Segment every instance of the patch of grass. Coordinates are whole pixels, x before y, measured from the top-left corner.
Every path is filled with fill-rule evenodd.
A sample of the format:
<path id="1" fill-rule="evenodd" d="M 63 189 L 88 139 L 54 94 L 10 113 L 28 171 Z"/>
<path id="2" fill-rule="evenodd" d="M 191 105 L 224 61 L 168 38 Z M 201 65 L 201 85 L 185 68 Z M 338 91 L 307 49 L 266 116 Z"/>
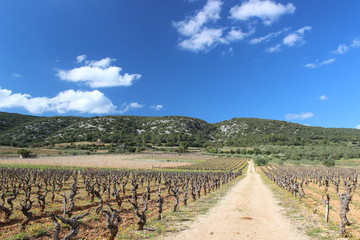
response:
<path id="1" fill-rule="evenodd" d="M 25 240 L 29 239 L 28 235 L 24 232 L 22 232 L 18 234 L 9 239 L 10 240 Z"/>
<path id="2" fill-rule="evenodd" d="M 313 229 L 309 231 L 306 232 L 306 235 L 311 236 L 320 236 L 320 235 L 323 231 L 323 230 L 319 228 L 314 228 L 316 229 Z"/>

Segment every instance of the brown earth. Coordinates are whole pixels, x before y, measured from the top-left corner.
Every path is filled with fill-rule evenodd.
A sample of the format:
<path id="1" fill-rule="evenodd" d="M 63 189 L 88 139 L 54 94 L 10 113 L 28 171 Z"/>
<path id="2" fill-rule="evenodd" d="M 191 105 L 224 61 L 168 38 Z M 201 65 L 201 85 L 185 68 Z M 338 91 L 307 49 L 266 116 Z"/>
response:
<path id="1" fill-rule="evenodd" d="M 270 191 L 263 182 L 260 177 L 255 171 L 253 162 L 250 162 L 247 174 L 245 178 L 234 186 L 219 203 L 206 214 L 199 216 L 197 220 L 191 224 L 189 229 L 179 233 L 165 237 L 164 240 L 183 239 L 181 240 L 200 239 L 205 239 L 209 240 L 213 239 L 260 240 L 284 239 L 291 240 L 305 240 L 309 238 L 297 230 L 296 227 L 290 224 L 290 220 L 281 214 L 282 208 L 276 204 L 276 200 Z"/>
<path id="2" fill-rule="evenodd" d="M 204 161 L 213 157 L 199 155 L 177 154 L 120 154 L 116 155 L 92 155 L 70 156 L 65 156 L 43 157 L 27 159 L 13 158 L 0 158 L 0 164 L 17 164 L 44 165 L 63 166 L 86 167 L 120 168 L 145 169 L 168 167 L 176 167 L 190 164 L 197 161 Z"/>

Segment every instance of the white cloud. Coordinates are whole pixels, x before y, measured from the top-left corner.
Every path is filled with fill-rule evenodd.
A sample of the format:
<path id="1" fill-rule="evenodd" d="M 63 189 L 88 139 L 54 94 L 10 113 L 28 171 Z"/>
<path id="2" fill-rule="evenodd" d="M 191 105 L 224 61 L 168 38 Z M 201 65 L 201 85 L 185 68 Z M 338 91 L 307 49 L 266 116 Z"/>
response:
<path id="1" fill-rule="evenodd" d="M 251 39 L 250 42 L 252 44 L 258 44 L 264 42 L 266 42 L 276 37 L 282 33 L 284 31 L 279 31 L 271 33 L 270 33 L 265 36 Z"/>
<path id="2" fill-rule="evenodd" d="M 81 63 L 86 60 L 87 56 L 85 55 L 80 55 L 76 57 L 77 62 L 80 63 Z"/>
<path id="3" fill-rule="evenodd" d="M 301 35 L 305 35 L 303 34 L 307 31 L 309 31 L 313 28 L 309 26 L 305 26 L 305 27 L 299 29 L 294 32 L 296 32 Z"/>
<path id="4" fill-rule="evenodd" d="M 355 127 L 356 129 L 360 129 L 360 124 Z"/>
<path id="5" fill-rule="evenodd" d="M 22 76 L 22 74 L 16 73 L 12 73 L 11 75 L 16 78 L 21 78 Z"/>
<path id="6" fill-rule="evenodd" d="M 136 102 L 132 102 L 128 105 L 132 108 L 142 108 L 145 106 Z"/>
<path id="7" fill-rule="evenodd" d="M 163 109 L 164 106 L 159 104 L 157 105 L 150 106 L 150 108 L 158 111 L 162 109 Z"/>
<path id="8" fill-rule="evenodd" d="M 356 38 L 354 39 L 353 40 L 351 46 L 352 48 L 356 48 L 360 47 L 360 38 Z"/>
<path id="9" fill-rule="evenodd" d="M 336 50 L 330 52 L 336 54 L 343 55 L 349 51 L 350 50 L 354 48 L 359 48 L 360 46 L 360 38 L 357 37 L 352 40 L 351 44 L 340 44 L 337 48 Z"/>
<path id="10" fill-rule="evenodd" d="M 244 21 L 254 17 L 260 18 L 264 24 L 269 25 L 275 21 L 281 16 L 287 14 L 291 14 L 295 12 L 295 7 L 291 2 L 285 5 L 269 0 L 250 0 L 239 5 L 237 5 L 231 8 L 230 13 L 230 18 L 238 20 L 242 20 Z"/>
<path id="11" fill-rule="evenodd" d="M 304 44 L 305 43 L 304 36 L 304 35 L 306 31 L 310 31 L 312 29 L 310 26 L 306 26 L 290 33 L 286 36 L 283 38 L 282 42 L 270 47 L 266 48 L 265 51 L 269 53 L 271 53 L 280 52 L 283 48 L 283 46 L 293 47 L 296 46 L 300 46 Z M 252 39 L 252 43 L 255 44 L 265 41 L 275 35 L 276 36 L 282 32 L 280 31 L 281 32 L 278 32 L 272 33 L 264 37 L 255 39 Z M 313 64 L 307 64 L 303 66 L 312 68 L 317 67 Z M 289 29 L 285 29 L 281 31 L 288 31 L 287 30 Z"/>
<path id="12" fill-rule="evenodd" d="M 240 29 L 232 28 L 228 33 L 226 37 L 225 36 L 226 41 L 232 42 L 235 41 L 241 40 L 245 38 L 248 34 L 249 33 L 242 32 L 242 30 Z"/>
<path id="13" fill-rule="evenodd" d="M 349 48 L 348 46 L 344 44 L 340 44 L 336 50 L 335 51 L 331 51 L 336 54 L 341 54 L 341 55 L 346 53 L 349 49 Z"/>
<path id="14" fill-rule="evenodd" d="M 196 52 L 201 51 L 207 50 L 212 47 L 216 45 L 218 43 L 223 41 L 222 38 L 222 29 L 210 29 L 206 28 L 201 31 L 195 34 L 191 37 L 180 42 L 179 46 L 183 49 L 184 49 Z"/>
<path id="15" fill-rule="evenodd" d="M 311 69 L 317 68 L 323 65 L 327 65 L 332 63 L 336 61 L 336 58 L 330 58 L 328 59 L 323 61 L 319 63 L 315 62 L 317 63 L 308 63 L 302 66 L 308 68 L 313 68 Z"/>
<path id="16" fill-rule="evenodd" d="M 291 47 L 295 46 L 296 45 L 302 45 L 305 43 L 304 36 L 304 35 L 306 31 L 310 31 L 312 29 L 310 26 L 306 26 L 304 27 L 299 29 L 287 35 L 283 40 L 283 44 L 288 46 Z"/>
<path id="17" fill-rule="evenodd" d="M 224 56 L 228 55 L 229 56 L 234 56 L 234 51 L 233 47 L 231 47 L 225 51 L 222 51 L 222 55 Z"/>
<path id="18" fill-rule="evenodd" d="M 132 102 L 130 103 L 125 103 L 121 106 L 121 110 L 118 112 L 123 113 L 124 113 L 130 110 L 130 109 L 137 108 L 142 108 L 145 106 L 136 102 Z"/>
<path id="19" fill-rule="evenodd" d="M 126 73 L 123 75 L 120 74 L 122 68 L 115 66 L 110 66 L 114 59 L 108 58 L 109 57 L 96 61 L 85 61 L 85 66 L 80 67 L 69 70 L 58 70 L 57 76 L 62 80 L 73 82 L 83 82 L 89 86 L 93 88 L 109 87 L 122 86 L 131 86 L 135 80 L 139 79 L 142 76 L 139 74 L 130 74 Z M 85 58 L 80 60 L 84 63 Z M 77 59 L 79 62 L 79 55 Z"/>
<path id="20" fill-rule="evenodd" d="M 277 44 L 277 45 L 270 47 L 266 48 L 265 51 L 269 53 L 271 53 L 280 52 L 282 49 L 282 44 Z"/>
<path id="21" fill-rule="evenodd" d="M 195 16 L 189 17 L 186 20 L 177 22 L 173 22 L 173 26 L 177 29 L 180 34 L 186 36 L 192 36 L 197 33 L 198 33 L 201 28 L 202 28 L 204 24 L 210 21 L 216 22 L 220 17 L 221 7 L 223 3 L 219 0 L 208 0 L 207 4 L 204 7 L 204 8 L 196 13 Z"/>
<path id="22" fill-rule="evenodd" d="M 110 66 L 111 62 L 115 61 L 115 59 L 112 59 L 108 57 L 97 61 L 87 61 L 86 64 L 92 67 L 101 68 L 108 68 Z"/>
<path id="23" fill-rule="evenodd" d="M 336 58 L 329 58 L 331 59 L 324 60 L 324 61 L 319 64 L 321 65 L 327 65 L 332 63 L 335 62 Z"/>
<path id="24" fill-rule="evenodd" d="M 200 10 L 193 16 L 187 18 L 186 20 L 177 22 L 173 22 L 173 25 L 177 30 L 184 37 L 179 43 L 179 47 L 182 49 L 195 52 L 203 51 L 207 51 L 213 47 L 220 43 L 225 43 L 225 41 L 222 37 L 223 33 L 223 28 L 210 28 L 203 26 L 209 22 L 216 22 L 220 17 L 221 7 L 223 3 L 219 0 L 208 0 L 205 6 Z M 233 38 L 239 37 L 237 32 L 233 32 L 230 37 Z"/>
<path id="25" fill-rule="evenodd" d="M 295 33 L 292 33 L 288 35 L 283 39 L 283 44 L 290 46 L 294 46 L 296 42 L 300 41 L 301 39 L 300 35 L 299 35 Z"/>
<path id="26" fill-rule="evenodd" d="M 222 9 L 223 1 L 221 0 L 208 0 L 204 7 L 182 21 L 173 22 L 173 25 L 177 30 L 180 35 L 178 46 L 182 49 L 194 52 L 199 52 L 201 51 L 206 52 L 218 45 L 223 44 L 229 44 L 233 42 L 242 40 L 248 36 L 254 33 L 254 29 L 250 29 L 247 33 L 238 27 L 223 27 L 214 24 L 220 19 L 220 14 Z"/>
<path id="27" fill-rule="evenodd" d="M 303 67 L 310 68 L 312 68 L 313 69 L 318 67 L 318 65 L 314 63 L 308 63 L 304 65 L 303 66 Z"/>
<path id="28" fill-rule="evenodd" d="M 72 111 L 83 113 L 99 114 L 103 114 L 116 112 L 116 106 L 101 92 L 97 90 L 89 91 L 76 91 L 71 89 L 66 91 L 61 92 L 52 98 L 42 97 L 32 97 L 28 94 L 14 93 L 10 90 L 0 88 L 0 109 L 23 108 L 30 112 L 30 113 L 39 114 L 46 112 L 56 112 L 61 114 Z"/>
<path id="29" fill-rule="evenodd" d="M 297 120 L 302 120 L 310 118 L 314 116 L 314 114 L 310 112 L 306 112 L 308 113 L 293 114 L 289 114 L 285 115 L 285 119 L 288 120 L 294 120 L 299 119 Z"/>
<path id="30" fill-rule="evenodd" d="M 328 96 L 324 95 L 323 95 L 318 98 L 321 100 L 328 100 Z"/>

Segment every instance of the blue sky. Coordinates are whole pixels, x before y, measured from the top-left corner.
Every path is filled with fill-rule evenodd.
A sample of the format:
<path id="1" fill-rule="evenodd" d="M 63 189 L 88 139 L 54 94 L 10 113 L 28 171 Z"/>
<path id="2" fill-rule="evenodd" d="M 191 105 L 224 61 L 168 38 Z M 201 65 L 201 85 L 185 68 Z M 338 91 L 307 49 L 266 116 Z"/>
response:
<path id="1" fill-rule="evenodd" d="M 77 116 L 127 115 L 156 116 L 179 115 L 201 118 L 211 123 L 238 117 L 250 117 L 283 120 L 314 126 L 360 128 L 360 113 L 358 106 L 360 99 L 360 4 L 359 0 L 335 1 L 215 0 L 50 0 L 1 0 L 0 5 L 0 111 L 12 112 L 42 116 L 70 115 Z"/>

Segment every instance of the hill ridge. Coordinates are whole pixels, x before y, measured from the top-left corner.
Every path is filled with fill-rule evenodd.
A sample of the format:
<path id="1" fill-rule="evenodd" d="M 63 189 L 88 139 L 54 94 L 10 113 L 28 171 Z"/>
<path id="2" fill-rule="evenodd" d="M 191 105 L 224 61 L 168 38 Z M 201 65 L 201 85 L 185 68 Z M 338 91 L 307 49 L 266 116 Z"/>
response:
<path id="1" fill-rule="evenodd" d="M 95 141 L 99 139 L 104 142 L 115 143 L 126 143 L 135 145 L 151 143 L 157 145 L 175 146 L 182 142 L 188 142 L 190 146 L 205 147 L 211 145 L 245 146 L 259 144 L 301 145 L 334 143 L 339 144 L 346 144 L 350 141 L 357 145 L 360 141 L 360 131 L 356 129 L 314 127 L 278 120 L 254 118 L 234 118 L 215 123 L 210 123 L 198 118 L 183 116 L 144 116 L 114 115 L 90 117 L 57 116 L 49 117 L 42 117 L 10 113 L 0 112 L 0 145 L 24 146 L 39 145 L 47 145 L 66 142 Z"/>

